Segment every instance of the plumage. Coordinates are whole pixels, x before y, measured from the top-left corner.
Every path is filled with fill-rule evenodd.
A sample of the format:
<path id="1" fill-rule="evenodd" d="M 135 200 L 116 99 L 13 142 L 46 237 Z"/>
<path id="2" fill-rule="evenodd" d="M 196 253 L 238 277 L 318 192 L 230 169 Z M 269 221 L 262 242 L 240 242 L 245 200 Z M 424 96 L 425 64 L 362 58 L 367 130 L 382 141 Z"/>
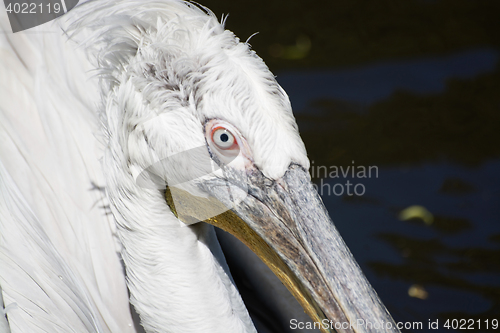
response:
<path id="1" fill-rule="evenodd" d="M 228 188 L 259 198 L 260 188 L 250 181 L 263 179 L 263 189 L 277 184 L 288 190 L 283 176 L 309 169 L 309 162 L 293 116 L 288 98 L 262 60 L 245 43 L 241 43 L 208 9 L 178 0 L 103 0 L 83 3 L 53 22 L 16 34 L 0 34 L 0 286 L 11 332 L 136 332 L 129 310 L 127 288 L 146 332 L 256 332 L 243 302 L 233 282 L 212 225 L 203 223 L 187 224 L 182 222 L 167 203 L 164 191 L 139 185 L 137 179 L 144 170 L 177 154 L 202 147 L 202 152 L 191 159 L 182 159 L 166 168 L 155 168 L 156 176 L 166 184 L 182 183 L 179 187 L 196 197 L 214 197 L 230 206 L 237 203 L 218 185 L 222 180 L 231 183 Z M 204 159 L 221 164 L 206 132 L 213 119 L 225 123 L 237 135 L 242 152 L 233 163 L 214 173 L 206 174 Z M 354 298 L 353 310 L 345 310 L 348 319 L 362 312 L 356 302 L 366 293 L 364 289 Z M 365 278 L 354 272 L 353 290 L 366 284 Z M 390 318 L 383 307 L 365 312 Z M 249 188 L 236 187 L 241 175 L 248 178 Z M 6 14 L 0 20 L 3 31 L 9 31 Z M 325 290 L 333 290 L 337 280 L 331 277 Z M 368 285 L 367 294 L 378 307 L 377 299 Z M 281 207 L 271 202 L 270 210 Z M 315 200 L 304 198 L 305 205 Z M 313 253 L 311 261 L 320 262 Z M 300 228 L 290 234 L 301 234 Z M 299 280 L 307 285 L 311 280 Z"/>
<path id="2" fill-rule="evenodd" d="M 101 148 L 94 135 L 98 133 L 99 123 L 93 111 L 98 91 L 91 85 L 81 86 L 87 79 L 84 57 L 64 42 L 60 33 L 39 33 L 1 34 L 0 91 L 0 157 L 0 284 L 12 332 L 35 332 L 130 331 L 131 320 L 128 309 L 125 281 L 117 253 L 112 220 L 100 207 L 106 204 L 103 193 L 92 189 L 92 183 L 103 185 L 104 181 L 97 153 Z M 2 10 L 2 31 L 8 31 L 6 16 Z M 70 68 L 79 68 L 70 75 Z"/>

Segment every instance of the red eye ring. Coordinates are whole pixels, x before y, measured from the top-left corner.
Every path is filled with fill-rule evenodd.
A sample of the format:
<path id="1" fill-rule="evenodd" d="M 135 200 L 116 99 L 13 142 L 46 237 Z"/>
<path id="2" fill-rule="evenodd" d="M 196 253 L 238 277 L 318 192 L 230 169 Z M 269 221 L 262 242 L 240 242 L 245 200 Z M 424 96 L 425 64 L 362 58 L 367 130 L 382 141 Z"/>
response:
<path id="1" fill-rule="evenodd" d="M 226 128 L 222 126 L 217 126 L 212 129 L 211 137 L 212 141 L 216 146 L 218 148 L 222 150 L 231 150 L 238 149 L 238 143 L 236 137 Z"/>

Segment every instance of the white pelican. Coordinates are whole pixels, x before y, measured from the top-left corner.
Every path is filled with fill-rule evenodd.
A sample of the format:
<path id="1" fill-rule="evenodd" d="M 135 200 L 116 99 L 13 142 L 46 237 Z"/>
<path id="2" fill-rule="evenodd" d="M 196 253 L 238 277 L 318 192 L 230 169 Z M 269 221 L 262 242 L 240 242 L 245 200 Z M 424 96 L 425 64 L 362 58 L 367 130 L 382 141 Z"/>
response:
<path id="1" fill-rule="evenodd" d="M 209 10 L 178 0 L 106 0 L 85 2 L 53 22 L 12 35 L 5 12 L 1 10 L 0 60 L 0 286 L 5 316 L 0 315 L 0 332 L 135 332 L 129 308 L 129 294 L 145 332 L 203 332 L 220 333 L 257 332 L 229 273 L 212 224 L 232 233 L 259 255 L 298 300 L 314 321 L 332 320 L 322 332 L 379 332 L 399 331 L 360 270 L 331 221 L 308 176 L 309 160 L 299 135 L 288 98 L 262 60 L 221 24 Z M 166 168 L 154 167 L 154 176 L 168 184 L 169 190 L 140 185 L 138 180 L 153 164 L 185 151 L 195 151 L 194 157 L 177 159 Z M 202 162 L 194 164 L 191 158 L 204 160 L 221 168 L 208 174 Z M 224 211 L 208 203 L 220 202 L 232 210 Z M 191 223 L 201 216 L 209 223 Z M 170 186 L 180 183 L 175 192 Z"/>

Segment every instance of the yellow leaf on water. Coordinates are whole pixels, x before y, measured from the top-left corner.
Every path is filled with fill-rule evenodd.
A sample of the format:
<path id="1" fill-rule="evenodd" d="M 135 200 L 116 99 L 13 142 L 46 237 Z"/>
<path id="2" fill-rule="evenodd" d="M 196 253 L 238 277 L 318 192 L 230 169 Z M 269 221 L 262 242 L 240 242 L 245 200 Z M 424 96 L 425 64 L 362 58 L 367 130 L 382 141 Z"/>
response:
<path id="1" fill-rule="evenodd" d="M 412 205 L 402 210 L 399 214 L 399 219 L 404 221 L 405 220 L 413 219 L 414 218 L 418 218 L 424 221 L 424 223 L 429 225 L 433 223 L 434 219 L 433 215 L 424 207 L 419 205 Z"/>
<path id="2" fill-rule="evenodd" d="M 411 286 L 408 291 L 408 295 L 411 297 L 418 298 L 424 300 L 428 298 L 428 293 L 423 286 L 416 284 L 415 284 Z"/>

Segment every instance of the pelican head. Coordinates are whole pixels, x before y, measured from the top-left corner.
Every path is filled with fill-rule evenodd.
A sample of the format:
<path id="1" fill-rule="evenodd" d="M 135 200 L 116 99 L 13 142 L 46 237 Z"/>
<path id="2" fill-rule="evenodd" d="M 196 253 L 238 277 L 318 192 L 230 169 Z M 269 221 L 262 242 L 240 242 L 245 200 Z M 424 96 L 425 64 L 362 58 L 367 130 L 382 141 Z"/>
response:
<path id="1" fill-rule="evenodd" d="M 288 97 L 266 65 L 246 43 L 241 43 L 209 10 L 181 1 L 120 1 L 88 2 L 70 13 L 72 39 L 84 45 L 99 72 L 103 100 L 102 113 L 108 141 L 104 165 L 109 199 L 117 222 L 132 300 L 147 331 L 164 331 L 168 325 L 182 326 L 181 322 L 191 320 L 176 312 L 176 303 L 187 302 L 184 312 L 203 310 L 191 300 L 207 301 L 211 296 L 224 294 L 228 302 L 213 303 L 213 317 L 234 316 L 241 319 L 232 322 L 232 329 L 225 328 L 223 319 L 218 320 L 218 332 L 254 331 L 221 260 L 219 250 L 213 239 L 213 229 L 201 221 L 228 231 L 242 241 L 266 263 L 295 297 L 314 321 L 323 323 L 322 332 L 352 332 L 397 331 L 392 319 L 367 281 L 333 224 L 308 175 L 309 162 L 304 144 L 301 140 Z M 168 284 L 173 278 L 179 288 L 193 291 L 183 296 Z M 385 324 L 376 328 L 363 325 L 360 321 Z M 208 290 L 208 279 L 213 279 L 214 292 Z M 199 267 L 187 264 L 198 257 Z M 196 274 L 208 276 L 197 280 Z"/>

